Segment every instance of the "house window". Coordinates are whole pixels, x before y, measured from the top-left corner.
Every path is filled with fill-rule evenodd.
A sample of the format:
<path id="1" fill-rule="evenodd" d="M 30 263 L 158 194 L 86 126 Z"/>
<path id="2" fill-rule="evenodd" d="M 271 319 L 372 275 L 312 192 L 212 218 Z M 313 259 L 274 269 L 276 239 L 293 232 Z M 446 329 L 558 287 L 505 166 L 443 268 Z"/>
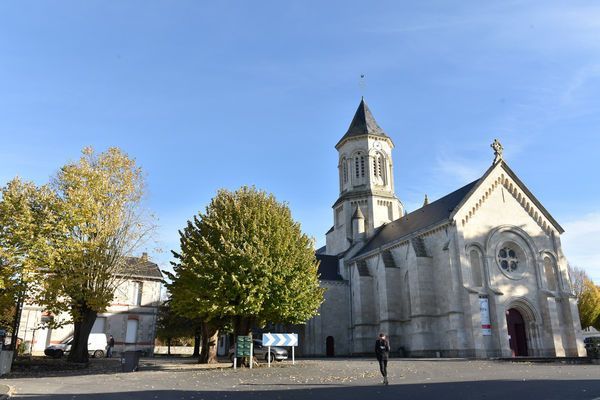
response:
<path id="1" fill-rule="evenodd" d="M 132 319 L 127 320 L 126 340 L 125 338 L 126 343 L 135 343 L 137 342 L 138 320 L 133 319 Z"/>
<path id="2" fill-rule="evenodd" d="M 133 291 L 131 299 L 131 304 L 134 305 L 141 305 L 142 299 L 143 287 L 143 283 L 138 281 L 134 281 L 136 282 L 133 282 Z"/>

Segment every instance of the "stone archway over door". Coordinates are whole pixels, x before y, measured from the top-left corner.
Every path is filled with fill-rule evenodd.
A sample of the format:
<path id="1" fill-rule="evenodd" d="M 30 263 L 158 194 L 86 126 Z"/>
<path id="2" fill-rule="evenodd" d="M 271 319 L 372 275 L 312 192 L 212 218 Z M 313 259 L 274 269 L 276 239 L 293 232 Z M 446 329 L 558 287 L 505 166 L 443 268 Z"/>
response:
<path id="1" fill-rule="evenodd" d="M 506 313 L 507 324 L 510 348 L 513 356 L 528 356 L 527 339 L 525 322 L 520 312 L 514 308 L 510 308 Z"/>
<path id="2" fill-rule="evenodd" d="M 328 336 L 326 339 L 326 353 L 327 357 L 334 357 L 335 355 L 334 340 L 333 336 Z"/>

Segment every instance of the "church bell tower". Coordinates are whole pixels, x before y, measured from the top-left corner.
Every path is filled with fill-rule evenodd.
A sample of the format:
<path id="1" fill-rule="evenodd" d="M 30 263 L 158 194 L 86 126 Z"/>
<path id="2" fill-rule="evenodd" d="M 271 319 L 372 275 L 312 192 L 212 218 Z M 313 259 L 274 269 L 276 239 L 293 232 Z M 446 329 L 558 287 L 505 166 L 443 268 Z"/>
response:
<path id="1" fill-rule="evenodd" d="M 375 229 L 404 215 L 404 208 L 394 192 L 394 182 L 392 156 L 393 142 L 377 124 L 363 97 L 347 131 L 335 146 L 339 154 L 339 196 L 333 206 L 334 226 L 327 234 L 327 254 L 338 254 L 368 239 Z"/>

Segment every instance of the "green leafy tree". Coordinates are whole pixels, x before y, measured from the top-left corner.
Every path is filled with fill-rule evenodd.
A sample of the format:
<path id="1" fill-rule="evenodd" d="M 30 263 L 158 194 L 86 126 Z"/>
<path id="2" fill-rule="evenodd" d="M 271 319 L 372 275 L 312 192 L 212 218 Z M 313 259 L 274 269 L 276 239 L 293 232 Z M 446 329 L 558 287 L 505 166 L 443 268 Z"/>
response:
<path id="1" fill-rule="evenodd" d="M 144 184 L 142 172 L 132 159 L 115 147 L 96 155 L 91 148 L 85 148 L 79 161 L 63 166 L 51 184 L 40 188 L 15 180 L 5 188 L 0 206 L 0 264 L 3 268 L 2 285 L 15 285 L 22 294 L 27 282 L 36 282 L 36 288 L 28 291 L 28 297 L 55 314 L 68 313 L 74 325 L 74 339 L 69 357 L 69 361 L 84 362 L 88 360 L 88 336 L 99 312 L 104 312 L 114 297 L 115 288 L 130 276 L 127 259 L 146 239 L 154 227 L 141 206 Z"/>
<path id="2" fill-rule="evenodd" d="M 45 268 L 48 262 L 53 262 L 57 256 L 55 249 L 57 244 L 61 242 L 61 235 L 58 226 L 59 205 L 58 198 L 48 185 L 38 187 L 30 182 L 25 182 L 18 178 L 14 178 L 6 186 L 1 189 L 0 210 L 0 326 L 9 327 L 15 336 L 18 322 L 18 311 L 25 300 L 32 300 L 38 281 L 40 268 Z M 17 338 L 13 336 L 13 344 Z"/>
<path id="3" fill-rule="evenodd" d="M 160 305 L 158 312 L 157 325 L 157 332 L 156 330 L 157 337 L 167 343 L 168 350 L 166 354 L 171 355 L 171 344 L 174 338 L 193 336 L 196 330 L 193 321 L 176 314 L 173 310 L 169 302 L 168 301 Z"/>
<path id="4" fill-rule="evenodd" d="M 578 311 L 580 317 L 581 327 L 584 329 L 589 327 L 593 327 L 600 330 L 600 289 L 589 277 L 585 270 L 569 264 L 568 269 L 569 276 L 571 283 L 572 290 L 577 300 Z"/>
<path id="5" fill-rule="evenodd" d="M 215 321 L 232 321 L 235 335 L 248 335 L 253 326 L 263 326 L 268 322 L 279 323 L 302 324 L 316 314 L 323 298 L 323 290 L 319 285 L 316 260 L 312 240 L 301 231 L 300 224 L 294 221 L 287 205 L 277 202 L 274 196 L 253 188 L 243 187 L 234 192 L 220 190 L 203 213 L 194 217 L 180 234 L 181 251 L 173 254 L 176 259 L 170 289 L 174 308 L 187 315 L 197 315 L 209 324 Z"/>
<path id="6" fill-rule="evenodd" d="M 584 329 L 592 326 L 600 330 L 600 288 L 596 285 L 588 278 L 584 277 L 581 284 L 581 288 L 577 300 L 578 309 L 582 328 Z"/>
<path id="7" fill-rule="evenodd" d="M 129 277 L 127 259 L 147 238 L 154 227 L 141 205 L 144 189 L 144 181 L 142 171 L 131 158 L 117 148 L 110 148 L 105 152 L 96 155 L 91 148 L 86 148 L 78 162 L 65 165 L 59 171 L 53 183 L 54 189 L 60 201 L 60 227 L 64 236 L 59 248 L 53 250 L 59 255 L 49 266 L 49 272 L 44 281 L 40 302 L 54 313 L 68 311 L 74 325 L 74 338 L 68 359 L 74 362 L 86 362 L 88 358 L 88 338 L 98 313 L 105 311 L 113 299 L 116 286 Z"/>

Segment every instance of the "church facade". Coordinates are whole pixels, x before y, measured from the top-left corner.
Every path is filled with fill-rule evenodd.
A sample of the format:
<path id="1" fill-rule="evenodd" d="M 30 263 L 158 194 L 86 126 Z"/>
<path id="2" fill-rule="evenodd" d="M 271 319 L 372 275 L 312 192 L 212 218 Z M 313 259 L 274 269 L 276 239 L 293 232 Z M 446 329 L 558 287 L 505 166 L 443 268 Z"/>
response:
<path id="1" fill-rule="evenodd" d="M 339 196 L 333 205 L 333 227 L 326 233 L 326 246 L 316 251 L 320 263 L 321 285 L 327 289 L 320 313 L 305 325 L 302 352 L 307 355 L 348 355 L 372 353 L 374 341 L 379 332 L 388 333 L 393 352 L 410 357 L 495 357 L 528 356 L 544 357 L 585 355 L 578 313 L 560 240 L 563 229 L 502 159 L 502 147 L 497 140 L 493 145 L 495 157 L 490 168 L 478 179 L 431 203 L 426 199 L 421 208 L 408 214 L 395 194 L 392 152 L 395 144 L 376 122 L 366 103 L 362 100 L 348 130 L 335 146 L 339 154 Z"/>

